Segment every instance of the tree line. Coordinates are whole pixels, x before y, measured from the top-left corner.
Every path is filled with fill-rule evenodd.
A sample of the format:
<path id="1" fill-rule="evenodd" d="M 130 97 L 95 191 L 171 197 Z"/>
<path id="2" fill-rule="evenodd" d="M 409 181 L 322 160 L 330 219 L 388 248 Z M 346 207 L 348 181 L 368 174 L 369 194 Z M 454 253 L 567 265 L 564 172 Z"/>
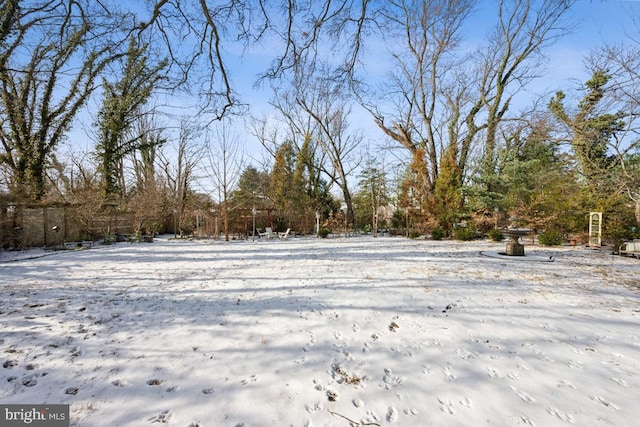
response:
<path id="1" fill-rule="evenodd" d="M 228 240 L 236 223 L 258 209 L 258 224 L 312 233 L 319 214 L 325 228 L 376 231 L 380 225 L 421 234 L 435 231 L 453 234 L 458 227 L 480 232 L 512 225 L 576 236 L 585 232 L 589 211 L 604 211 L 607 236 L 614 240 L 636 237 L 640 219 L 640 140 L 638 134 L 640 47 L 636 33 L 610 46 L 595 46 L 583 64 L 590 77 L 575 87 L 561 87 L 551 94 L 524 95 L 544 73 L 545 52 L 555 41 L 571 33 L 576 23 L 571 21 L 575 0 L 502 0 L 492 3 L 492 23 L 482 40 L 467 40 L 464 35 L 482 2 L 471 0 L 418 0 L 309 2 L 158 0 L 143 6 L 103 0 L 5 0 L 0 7 L 0 189 L 7 220 L 12 220 L 7 207 L 60 202 L 74 204 L 85 221 L 98 214 L 122 211 L 134 212 L 138 229 L 152 232 L 172 224 L 188 233 L 198 212 L 213 212 L 221 218 L 220 230 Z M 250 51 L 268 46 L 272 56 L 256 83 L 272 87 L 270 116 L 254 117 L 233 86 L 232 51 Z M 231 123 L 243 123 L 264 147 L 264 158 L 250 161 Z M 92 114 L 88 133 L 89 147 L 80 149 L 69 140 L 80 116 Z M 366 133 L 351 124 L 355 108 L 366 112 L 370 125 Z M 189 106 L 189 115 L 167 107 L 163 100 Z M 394 210 L 390 223 L 380 223 L 383 209 Z"/>

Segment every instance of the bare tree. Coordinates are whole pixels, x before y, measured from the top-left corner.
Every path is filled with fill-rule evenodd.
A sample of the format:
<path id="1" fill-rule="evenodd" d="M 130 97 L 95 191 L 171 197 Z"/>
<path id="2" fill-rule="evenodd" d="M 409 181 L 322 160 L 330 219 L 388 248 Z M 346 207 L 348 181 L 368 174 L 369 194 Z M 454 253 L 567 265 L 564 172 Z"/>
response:
<path id="1" fill-rule="evenodd" d="M 263 140 L 263 145 L 275 144 L 274 155 L 284 143 L 291 144 L 294 154 L 300 158 L 298 168 L 303 168 L 304 172 L 298 172 L 304 175 L 308 192 L 316 204 L 312 208 L 316 210 L 322 208 L 319 196 L 323 191 L 321 187 L 323 186 L 321 176 L 328 166 L 329 161 L 327 151 L 322 148 L 318 135 L 320 134 L 319 123 L 299 105 L 298 94 L 302 89 L 293 85 L 286 89 L 274 90 L 274 96 L 271 103 L 276 109 L 286 130 L 282 136 L 284 141 L 272 138 Z"/>
<path id="2" fill-rule="evenodd" d="M 133 178 L 130 185 L 124 182 L 125 172 L 121 174 L 123 181 L 120 188 L 129 188 L 127 205 L 131 211 L 135 212 L 135 230 L 138 235 L 145 231 L 153 235 L 160 227 L 164 220 L 169 214 L 170 204 L 166 196 L 166 188 L 163 181 L 157 171 L 159 153 L 167 141 L 166 131 L 155 116 L 151 114 L 137 116 L 124 139 L 137 142 L 122 160 L 126 160 L 131 169 Z"/>
<path id="3" fill-rule="evenodd" d="M 631 43 L 624 45 L 611 45 L 594 50 L 586 62 L 587 66 L 594 72 L 607 69 L 608 83 L 603 89 L 601 104 L 604 104 L 605 111 L 610 116 L 617 118 L 620 126 L 607 140 L 607 152 L 615 159 L 615 163 L 620 166 L 615 170 L 613 178 L 618 191 L 626 193 L 629 199 L 634 203 L 636 224 L 640 228 L 640 51 L 640 36 L 634 38 L 631 34 L 628 39 Z M 640 22 L 636 22 L 636 33 L 640 35 Z"/>
<path id="4" fill-rule="evenodd" d="M 421 177 L 424 187 L 428 191 L 433 190 L 438 172 L 441 137 L 438 133 L 442 120 L 440 106 L 440 97 L 448 70 L 454 65 L 449 58 L 459 42 L 459 31 L 472 9 L 473 1 L 409 1 L 401 0 L 388 3 L 381 26 L 384 30 L 383 36 L 393 61 L 393 68 L 389 75 L 389 82 L 385 85 L 386 93 L 373 93 L 374 100 L 383 97 L 392 100 L 395 110 L 381 112 L 377 102 L 361 98 L 363 104 L 372 113 L 379 128 L 390 138 L 410 152 L 412 156 L 420 151 L 425 154 L 428 173 Z"/>
<path id="5" fill-rule="evenodd" d="M 498 126 L 505 119 L 514 94 L 535 76 L 539 66 L 538 60 L 543 48 L 570 28 L 562 21 L 574 1 L 534 0 L 499 1 L 498 6 L 498 22 L 486 45 L 474 55 L 465 54 L 461 49 L 461 31 L 476 3 L 472 0 L 400 0 L 388 2 L 380 20 L 384 35 L 385 46 L 389 49 L 393 64 L 385 92 L 359 92 L 361 103 L 371 111 L 380 129 L 401 147 L 408 150 L 412 161 L 411 166 L 418 179 L 419 191 L 425 194 L 424 199 L 437 204 L 443 190 L 450 193 L 452 186 L 460 187 L 464 181 L 470 164 L 470 155 L 482 144 L 480 136 L 486 137 L 483 158 L 493 160 Z M 460 209 L 463 197 L 449 195 L 452 205 L 441 207 L 443 211 Z M 393 105 L 388 111 L 381 111 L 376 100 L 386 95 Z M 448 169 L 439 180 L 443 168 Z"/>
<path id="6" fill-rule="evenodd" d="M 341 89 L 341 85 L 330 79 L 322 76 L 312 79 L 310 85 L 300 85 L 297 92 L 296 104 L 301 107 L 312 120 L 316 130 L 312 137 L 328 162 L 318 165 L 331 182 L 336 184 L 340 189 L 346 205 L 346 220 L 348 225 L 354 225 L 354 211 L 351 193 L 349 186 L 348 177 L 356 168 L 360 162 L 356 152 L 363 138 L 358 133 L 350 132 L 348 119 L 350 112 L 345 93 Z"/>
<path id="7" fill-rule="evenodd" d="M 166 196 L 174 218 L 174 225 L 176 234 L 185 216 L 189 201 L 188 197 L 190 192 L 194 191 L 197 179 L 200 178 L 198 171 L 203 167 L 202 163 L 206 155 L 206 147 L 200 142 L 201 130 L 198 124 L 187 118 L 180 119 L 177 141 L 174 145 L 170 143 L 157 153 L 159 162 L 167 189 Z"/>
<path id="8" fill-rule="evenodd" d="M 254 49 L 264 44 L 275 47 L 272 63 L 261 74 L 261 79 L 276 79 L 288 73 L 293 74 L 302 67 L 315 67 L 319 57 L 329 49 L 336 60 L 335 75 L 349 78 L 353 75 L 364 48 L 366 34 L 374 26 L 376 17 L 383 2 L 343 0 L 336 0 L 323 2 L 315 1 L 234 0 L 217 4 L 203 0 L 159 0 L 151 3 L 146 15 L 139 14 L 133 28 L 139 37 L 155 46 L 171 59 L 172 68 L 176 73 L 176 84 L 185 85 L 201 95 L 201 107 L 215 118 L 219 119 L 233 112 L 241 103 L 233 87 L 228 54 L 230 45 L 237 51 Z"/>
<path id="9" fill-rule="evenodd" d="M 222 216 L 225 233 L 225 241 L 230 241 L 230 217 L 231 211 L 237 206 L 230 206 L 231 194 L 236 187 L 240 178 L 244 164 L 243 151 L 242 153 L 238 134 L 233 132 L 230 126 L 226 121 L 222 121 L 217 125 L 209 143 L 207 157 L 206 161 L 210 179 L 218 193 L 218 199 L 222 207 Z"/>
<path id="10" fill-rule="evenodd" d="M 481 65 L 481 78 L 479 90 L 479 98 L 486 110 L 486 116 L 483 120 L 486 127 L 486 137 L 484 157 L 484 174 L 494 174 L 495 154 L 499 124 L 505 117 L 514 95 L 541 72 L 542 49 L 572 29 L 566 18 L 575 0 L 527 0 L 505 1 L 499 2 L 498 13 L 498 21 L 494 30 L 489 36 L 487 46 L 480 51 Z"/>

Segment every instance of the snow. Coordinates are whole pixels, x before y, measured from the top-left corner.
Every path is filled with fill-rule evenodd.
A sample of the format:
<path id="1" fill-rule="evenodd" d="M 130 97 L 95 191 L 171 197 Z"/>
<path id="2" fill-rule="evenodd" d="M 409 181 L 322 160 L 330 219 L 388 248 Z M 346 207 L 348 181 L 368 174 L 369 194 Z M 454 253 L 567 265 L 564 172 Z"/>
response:
<path id="1" fill-rule="evenodd" d="M 0 254 L 0 404 L 21 403 L 70 404 L 72 426 L 387 426 L 637 426 L 637 404 L 640 394 L 639 261 L 592 249 L 567 247 L 547 248 L 525 244 L 526 258 L 500 257 L 505 243 L 409 240 L 400 237 L 362 237 L 323 239 L 301 238 L 252 242 L 184 241 L 160 238 L 153 243 L 121 243 L 84 250 Z"/>

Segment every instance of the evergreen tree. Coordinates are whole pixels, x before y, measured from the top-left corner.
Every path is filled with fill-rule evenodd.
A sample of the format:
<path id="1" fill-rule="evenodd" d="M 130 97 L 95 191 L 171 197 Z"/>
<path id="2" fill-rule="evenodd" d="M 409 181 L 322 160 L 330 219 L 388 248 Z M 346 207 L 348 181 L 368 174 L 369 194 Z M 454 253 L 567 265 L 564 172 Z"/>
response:
<path id="1" fill-rule="evenodd" d="M 370 225 L 375 238 L 378 230 L 380 208 L 384 206 L 389 200 L 387 189 L 386 177 L 383 169 L 376 162 L 374 158 L 370 157 L 366 161 L 365 167 L 359 175 L 359 184 L 360 190 L 358 199 L 360 202 L 360 213 L 368 214 L 368 219 L 367 224 Z"/>
<path id="2" fill-rule="evenodd" d="M 456 145 L 451 145 L 447 149 L 442 157 L 440 165 L 440 172 L 435 182 L 435 187 L 433 195 L 431 199 L 431 210 L 439 226 L 446 231 L 450 231 L 455 224 L 460 220 L 464 203 L 462 192 L 462 179 L 459 170 L 459 166 L 456 160 Z"/>

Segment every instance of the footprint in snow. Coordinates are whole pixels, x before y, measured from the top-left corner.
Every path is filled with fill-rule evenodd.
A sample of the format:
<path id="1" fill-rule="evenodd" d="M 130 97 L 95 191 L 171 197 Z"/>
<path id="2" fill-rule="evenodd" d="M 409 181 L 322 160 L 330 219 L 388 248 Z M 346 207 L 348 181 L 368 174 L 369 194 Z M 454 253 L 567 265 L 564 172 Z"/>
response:
<path id="1" fill-rule="evenodd" d="M 456 380 L 457 377 L 456 377 L 451 368 L 449 365 L 447 365 L 443 368 L 443 372 L 447 380 L 451 381 Z"/>
<path id="2" fill-rule="evenodd" d="M 617 384 L 624 387 L 628 387 L 628 383 L 625 380 L 614 377 L 611 377 L 610 379 Z"/>
<path id="3" fill-rule="evenodd" d="M 3 368 L 9 369 L 18 365 L 18 362 L 14 360 L 8 360 L 3 363 Z"/>
<path id="4" fill-rule="evenodd" d="M 398 410 L 394 407 L 389 407 L 387 412 L 387 416 L 386 417 L 388 422 L 396 422 L 398 419 Z"/>
<path id="5" fill-rule="evenodd" d="M 258 380 L 258 376 L 254 374 L 255 375 L 252 375 L 248 378 L 241 381 L 242 384 L 245 385 L 249 384 L 251 382 L 255 382 Z"/>
<path id="6" fill-rule="evenodd" d="M 582 363 L 578 361 L 570 360 L 567 365 L 571 368 L 578 369 L 583 369 Z"/>
<path id="7" fill-rule="evenodd" d="M 34 376 L 28 376 L 23 379 L 22 384 L 26 387 L 33 387 L 37 385 L 37 382 L 36 375 L 32 375 Z"/>
<path id="8" fill-rule="evenodd" d="M 404 382 L 404 378 L 394 375 L 391 369 L 384 369 L 385 375 L 384 373 L 383 379 L 384 385 L 383 387 L 387 389 L 397 386 L 403 383 Z"/>
<path id="9" fill-rule="evenodd" d="M 472 400 L 467 397 L 463 398 L 465 399 L 460 400 L 460 404 L 468 408 L 472 408 Z"/>
<path id="10" fill-rule="evenodd" d="M 307 412 L 311 414 L 320 411 L 322 411 L 324 408 L 323 404 L 319 402 L 318 402 L 314 404 L 309 404 L 305 405 L 305 408 Z"/>
<path id="11" fill-rule="evenodd" d="M 550 415 L 553 415 L 564 421 L 571 423 L 574 423 L 573 416 L 562 411 L 557 408 L 553 407 L 549 407 L 548 406 L 547 411 Z"/>
<path id="12" fill-rule="evenodd" d="M 536 400 L 528 394 L 524 392 L 520 391 L 518 391 L 515 387 L 511 386 L 510 387 L 510 388 L 520 399 L 529 404 L 533 404 Z"/>
<path id="13" fill-rule="evenodd" d="M 576 389 L 576 388 L 572 383 L 567 380 L 563 378 L 563 379 L 560 380 L 558 386 L 560 388 L 565 388 L 565 387 L 569 388 Z"/>
<path id="14" fill-rule="evenodd" d="M 380 419 L 376 413 L 372 410 L 368 410 L 365 417 L 361 420 L 361 424 L 364 425 L 376 425 L 380 420 Z"/>
<path id="15" fill-rule="evenodd" d="M 591 396 L 591 399 L 605 406 L 616 410 L 620 410 L 620 407 L 613 403 L 600 396 Z"/>
<path id="16" fill-rule="evenodd" d="M 487 369 L 489 377 L 496 378 L 501 378 L 502 376 L 500 372 L 496 369 L 492 367 L 487 367 Z"/>
<path id="17" fill-rule="evenodd" d="M 454 403 L 449 400 L 444 398 L 438 397 L 438 401 L 440 404 L 440 410 L 443 412 L 447 414 L 453 415 L 455 412 L 453 408 L 453 404 Z"/>
<path id="18" fill-rule="evenodd" d="M 164 410 L 166 411 L 163 411 L 159 414 L 148 419 L 152 423 L 166 423 L 170 420 L 171 415 L 169 410 Z"/>
<path id="19" fill-rule="evenodd" d="M 65 394 L 70 395 L 77 395 L 79 391 L 79 388 L 75 387 L 67 387 L 69 388 L 65 389 Z"/>

